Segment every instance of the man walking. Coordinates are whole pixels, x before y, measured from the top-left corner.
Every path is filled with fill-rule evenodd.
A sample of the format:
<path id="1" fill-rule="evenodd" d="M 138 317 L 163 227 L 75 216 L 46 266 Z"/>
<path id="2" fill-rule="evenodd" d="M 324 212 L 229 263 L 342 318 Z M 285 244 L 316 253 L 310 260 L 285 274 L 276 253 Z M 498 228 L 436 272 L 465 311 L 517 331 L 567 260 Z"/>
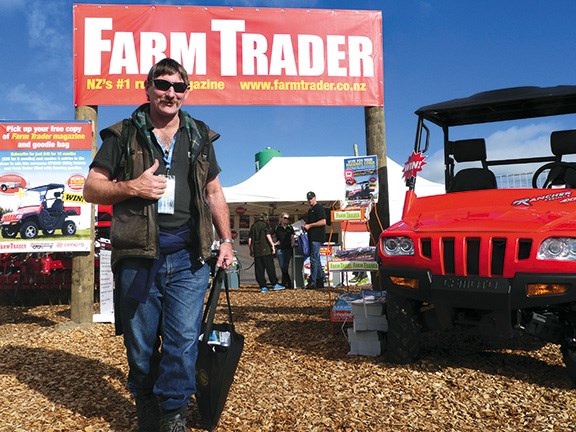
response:
<path id="1" fill-rule="evenodd" d="M 123 333 L 129 367 L 128 386 L 136 401 L 138 432 L 185 432 L 188 400 L 196 392 L 195 367 L 204 300 L 210 271 L 206 261 L 211 255 L 213 225 L 219 236 L 221 245 L 216 265 L 227 269 L 233 259 L 228 209 L 218 176 L 219 170 L 212 143 L 219 136 L 180 108 L 189 94 L 189 79 L 186 70 L 175 60 L 165 58 L 152 67 L 145 82 L 147 102 L 135 110 L 128 121 L 120 122 L 100 132 L 103 143 L 92 163 L 84 188 L 84 197 L 88 202 L 113 205 L 112 243 L 112 263 L 116 286 L 115 301 L 117 333 Z"/>
<path id="2" fill-rule="evenodd" d="M 315 193 L 311 191 L 307 193 L 307 199 L 310 206 L 307 215 L 307 222 L 303 227 L 308 233 L 310 249 L 310 278 L 308 283 L 305 288 L 309 289 L 324 288 L 324 280 L 325 276 L 320 257 L 320 249 L 325 240 L 325 234 L 326 218 L 324 209 L 317 201 Z"/>

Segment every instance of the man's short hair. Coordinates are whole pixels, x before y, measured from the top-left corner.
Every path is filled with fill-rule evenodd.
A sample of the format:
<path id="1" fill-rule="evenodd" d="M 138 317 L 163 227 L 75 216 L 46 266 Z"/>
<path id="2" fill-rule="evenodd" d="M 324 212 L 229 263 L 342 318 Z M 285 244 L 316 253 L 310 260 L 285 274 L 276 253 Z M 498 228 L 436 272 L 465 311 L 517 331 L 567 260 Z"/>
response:
<path id="1" fill-rule="evenodd" d="M 153 65 L 148 74 L 147 79 L 147 84 L 151 84 L 153 80 L 163 75 L 171 75 L 176 73 L 179 74 L 183 82 L 187 85 L 189 85 L 189 79 L 188 74 L 184 67 L 179 63 L 175 60 L 171 58 L 164 58 Z"/>

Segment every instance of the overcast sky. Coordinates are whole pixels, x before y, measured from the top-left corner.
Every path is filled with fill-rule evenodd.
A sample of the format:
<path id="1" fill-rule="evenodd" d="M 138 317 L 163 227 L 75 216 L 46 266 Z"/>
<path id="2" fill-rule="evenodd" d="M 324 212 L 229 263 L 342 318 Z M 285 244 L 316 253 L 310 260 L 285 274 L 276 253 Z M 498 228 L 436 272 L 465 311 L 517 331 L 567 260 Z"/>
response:
<path id="1" fill-rule="evenodd" d="M 530 85 L 547 86 L 574 84 L 576 33 L 574 26 L 576 3 L 572 0 L 537 1 L 465 0 L 418 1 L 411 0 L 295 1 L 154 1 L 106 1 L 110 4 L 169 4 L 213 6 L 278 7 L 381 10 L 383 18 L 385 123 L 388 156 L 403 165 L 413 146 L 416 125 L 414 111 L 424 105 L 466 96 L 489 89 Z M 0 31 L 2 67 L 0 71 L 0 119 L 26 121 L 45 120 L 66 121 L 75 119 L 72 94 L 72 3 L 99 3 L 67 0 L 0 0 Z M 216 146 L 219 163 L 222 167 L 221 180 L 226 187 L 236 184 L 253 175 L 255 154 L 269 146 L 278 150 L 285 156 L 352 156 L 353 144 L 358 144 L 361 154 L 365 154 L 364 109 L 359 107 L 233 107 L 188 105 L 186 109 L 194 116 L 205 121 L 222 135 Z M 497 143 L 494 152 L 520 154 L 549 145 L 550 130 L 574 128 L 565 120 L 531 121 L 520 128 L 501 127 L 489 132 L 488 143 Z M 128 116 L 134 107 L 99 107 L 99 129 Z M 424 175 L 433 180 L 442 180 L 441 171 L 434 162 L 434 146 Z M 523 144 L 521 150 L 516 146 L 521 140 Z"/>

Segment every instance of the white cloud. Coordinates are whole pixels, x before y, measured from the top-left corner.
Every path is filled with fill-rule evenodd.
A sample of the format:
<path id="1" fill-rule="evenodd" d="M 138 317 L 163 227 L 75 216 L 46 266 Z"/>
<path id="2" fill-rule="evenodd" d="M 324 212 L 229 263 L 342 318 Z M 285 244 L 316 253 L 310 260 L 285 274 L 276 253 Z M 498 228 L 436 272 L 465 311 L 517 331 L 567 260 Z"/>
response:
<path id="1" fill-rule="evenodd" d="M 443 150 L 439 150 L 429 155 L 426 159 L 427 164 L 424 168 L 422 172 L 423 177 L 431 181 L 436 182 L 444 182 L 444 163 Z"/>
<path id="2" fill-rule="evenodd" d="M 69 2 L 61 0 L 54 0 L 50 2 L 43 2 L 37 1 L 33 2 L 27 7 L 26 11 L 28 31 L 30 45 L 34 48 L 44 49 L 51 52 L 52 57 L 56 53 L 71 46 L 71 17 L 72 11 Z"/>
<path id="3" fill-rule="evenodd" d="M 19 84 L 10 89 L 5 95 L 5 100 L 11 107 L 12 114 L 17 113 L 23 113 L 18 116 L 25 120 L 49 120 L 66 118 L 70 118 L 70 106 L 52 99 L 41 91 L 35 91 L 25 84 Z"/>
<path id="4" fill-rule="evenodd" d="M 527 124 L 520 127 L 516 126 L 503 130 L 494 132 L 486 137 L 488 160 L 503 160 L 508 159 L 551 155 L 550 142 L 550 135 L 552 131 L 562 129 L 559 123 L 552 122 Z M 442 182 L 444 178 L 444 159 L 443 150 L 438 150 L 427 157 L 428 164 L 424 169 L 424 176 L 432 181 Z M 504 174 L 531 172 L 541 164 L 514 166 L 510 165 L 506 166 L 492 167 L 492 169 L 497 175 Z"/>
<path id="5" fill-rule="evenodd" d="M 489 159 L 503 159 L 522 156 L 550 155 L 550 133 L 559 127 L 553 123 L 540 123 L 519 127 L 512 127 L 506 130 L 496 132 L 486 138 L 487 146 L 487 151 L 489 155 Z"/>

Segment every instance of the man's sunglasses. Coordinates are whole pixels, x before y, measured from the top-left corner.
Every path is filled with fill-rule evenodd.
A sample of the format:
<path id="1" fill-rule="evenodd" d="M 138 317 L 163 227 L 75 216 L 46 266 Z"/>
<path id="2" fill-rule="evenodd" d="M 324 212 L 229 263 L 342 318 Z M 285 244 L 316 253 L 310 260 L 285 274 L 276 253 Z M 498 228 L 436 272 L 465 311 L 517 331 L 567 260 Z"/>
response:
<path id="1" fill-rule="evenodd" d="M 168 91 L 172 87 L 174 88 L 174 92 L 179 93 L 184 93 L 188 89 L 188 85 L 183 82 L 171 82 L 166 80 L 160 79 L 154 79 L 153 82 L 155 87 L 159 90 L 164 91 Z"/>

